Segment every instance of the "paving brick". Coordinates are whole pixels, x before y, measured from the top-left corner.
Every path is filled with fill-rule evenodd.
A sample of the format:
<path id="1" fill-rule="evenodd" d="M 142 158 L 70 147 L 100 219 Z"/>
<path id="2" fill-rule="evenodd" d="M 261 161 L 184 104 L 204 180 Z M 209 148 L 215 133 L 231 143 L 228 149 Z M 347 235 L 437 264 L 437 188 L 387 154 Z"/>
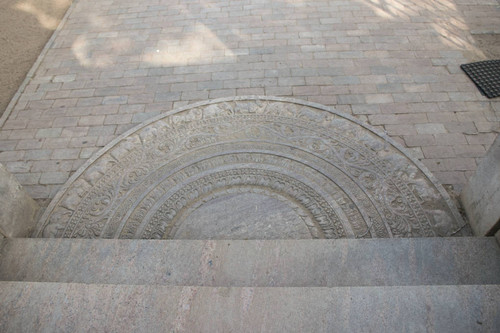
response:
<path id="1" fill-rule="evenodd" d="M 478 121 L 474 123 L 479 132 L 489 133 L 492 132 L 500 132 L 500 121 L 498 122 L 492 122 Z"/>
<path id="2" fill-rule="evenodd" d="M 113 135 L 104 135 L 98 137 L 96 144 L 97 147 L 103 147 L 112 141 L 116 137 Z M 80 160 L 76 160 L 74 164 L 73 165 L 73 169 L 71 170 L 75 170 L 78 169 L 80 163 L 81 164 L 82 164 Z"/>
<path id="3" fill-rule="evenodd" d="M 21 185 L 25 186 L 28 185 L 37 185 L 39 182 L 39 178 L 40 180 L 41 173 L 16 173 L 15 176 Z"/>
<path id="4" fill-rule="evenodd" d="M 33 150 L 26 150 L 26 153 L 24 158 L 27 160 L 45 160 L 49 159 L 52 153 L 52 149 L 35 149 Z"/>
<path id="5" fill-rule="evenodd" d="M 265 94 L 271 96 L 290 96 L 293 94 L 292 87 L 265 87 Z"/>
<path id="6" fill-rule="evenodd" d="M 105 117 L 104 115 L 101 115 L 97 116 L 84 116 L 79 118 L 78 125 L 81 126 L 93 126 L 102 125 L 104 122 Z"/>
<path id="7" fill-rule="evenodd" d="M 63 148 L 67 147 L 70 141 L 70 138 L 64 137 L 66 138 L 49 138 L 45 139 L 43 144 L 42 147 L 45 148 Z"/>
<path id="8" fill-rule="evenodd" d="M 467 145 L 454 145 L 453 148 L 457 157 L 482 157 L 485 155 L 486 151 L 483 145 L 471 145 L 465 144 Z"/>
<path id="9" fill-rule="evenodd" d="M 128 96 L 107 96 L 103 98 L 102 104 L 106 104 L 104 105 L 111 104 L 126 104 L 128 100 Z"/>
<path id="10" fill-rule="evenodd" d="M 228 97 L 234 96 L 236 93 L 236 89 L 218 89 L 214 90 L 210 90 L 209 94 L 209 98 L 213 99 L 217 98 Z"/>
<path id="11" fill-rule="evenodd" d="M 90 136 L 94 136 L 113 135 L 116 129 L 116 125 L 105 125 L 103 126 L 94 126 L 89 128 L 88 135 Z"/>
<path id="12" fill-rule="evenodd" d="M 136 114 L 133 116 L 132 121 L 134 123 L 141 123 L 148 119 L 149 119 L 160 114 L 160 111 L 155 111 L 151 112 L 148 112 L 144 113 Z"/>
<path id="13" fill-rule="evenodd" d="M 310 85 L 329 86 L 333 86 L 333 77 L 329 76 L 314 76 L 312 77 L 305 77 L 305 78 L 306 85 Z"/>
<path id="14" fill-rule="evenodd" d="M 22 129 L 26 128 L 30 120 L 28 119 L 8 119 L 5 123 L 2 128 L 3 129 L 7 130 L 8 129 Z"/>
<path id="15" fill-rule="evenodd" d="M 127 105 L 120 105 L 119 108 L 119 114 L 117 115 L 107 115 L 105 119 L 114 119 L 114 117 L 121 117 L 125 114 L 129 114 L 138 113 L 144 112 L 146 104 L 129 104 Z"/>
<path id="16" fill-rule="evenodd" d="M 464 135 L 460 133 L 447 133 L 443 134 L 434 134 L 437 143 L 441 145 L 454 145 L 452 146 L 467 144 L 466 140 Z"/>
<path id="17" fill-rule="evenodd" d="M 198 89 L 200 90 L 204 90 L 208 89 L 209 90 L 216 89 L 220 89 L 224 88 L 224 81 L 220 80 L 221 81 L 206 81 L 198 82 Z"/>
<path id="18" fill-rule="evenodd" d="M 43 160 L 39 161 L 34 161 L 31 170 L 31 172 L 46 172 L 67 171 L 71 171 L 72 161 L 67 161 L 47 160 Z"/>
<path id="19" fill-rule="evenodd" d="M 417 131 L 418 134 L 436 134 L 445 133 L 447 132 L 445 128 L 442 124 L 436 123 L 427 123 L 425 124 L 416 124 L 415 127 Z"/>
<path id="20" fill-rule="evenodd" d="M 403 134 L 397 134 L 400 135 L 404 135 L 403 137 L 407 146 L 410 147 L 415 147 L 432 146 L 436 145 L 436 140 L 434 136 L 429 134 L 425 135 L 407 135 Z M 404 125 L 391 125 L 394 126 L 403 126 L 413 128 L 413 132 L 417 132 L 415 131 L 414 126 Z M 387 124 L 386 129 L 388 126 L 392 126 Z"/>
<path id="21" fill-rule="evenodd" d="M 69 148 L 65 149 L 54 149 L 51 156 L 51 159 L 61 160 L 68 159 L 76 159 L 79 157 L 81 149 L 79 148 Z"/>
<path id="22" fill-rule="evenodd" d="M 239 80 L 228 80 L 224 81 L 224 88 L 226 89 L 243 88 L 250 87 L 250 79 L 243 79 Z"/>
<path id="23" fill-rule="evenodd" d="M 158 93 L 158 91 L 155 95 L 154 101 L 157 102 L 164 102 L 177 101 L 181 99 L 181 93 L 179 92 L 162 92 Z"/>
<path id="24" fill-rule="evenodd" d="M 197 89 L 197 83 L 192 82 L 190 83 L 175 83 L 171 85 L 171 91 L 173 92 L 177 92 L 196 91 Z"/>
<path id="25" fill-rule="evenodd" d="M 463 171 L 470 170 L 475 170 L 476 168 L 476 160 L 473 158 L 456 158 L 452 159 L 448 159 L 445 161 L 447 170 Z"/>
<path id="26" fill-rule="evenodd" d="M 368 118 L 372 125 L 377 125 L 400 124 L 419 124 L 427 122 L 427 118 L 425 114 L 402 114 L 394 115 L 382 114 L 377 115 L 370 115 Z"/>
<path id="27" fill-rule="evenodd" d="M 427 117 L 430 123 L 446 123 L 457 122 L 457 118 L 453 112 L 436 112 L 438 113 L 433 112 L 431 113 L 427 113 Z"/>
<path id="28" fill-rule="evenodd" d="M 426 93 L 420 93 L 420 95 L 422 99 L 423 102 L 445 102 L 451 99 L 447 93 L 425 92 Z"/>
<path id="29" fill-rule="evenodd" d="M 29 185 L 25 184 L 24 188 L 30 196 L 31 197 L 35 199 L 46 199 L 51 198 L 51 194 L 52 190 L 51 188 L 47 186 L 35 185 Z"/>
<path id="30" fill-rule="evenodd" d="M 19 140 L 16 146 L 16 149 L 20 150 L 33 149 L 37 149 L 42 147 L 43 143 L 43 139 L 28 139 L 24 140 Z"/>
<path id="31" fill-rule="evenodd" d="M 412 103 L 408 105 L 412 113 L 423 113 L 421 112 L 429 113 L 438 112 L 439 108 L 437 103 L 428 102 L 426 103 L 423 102 L 419 103 Z"/>
<path id="32" fill-rule="evenodd" d="M 67 98 L 63 99 L 56 99 L 52 105 L 51 107 L 54 108 L 64 108 L 73 107 L 77 105 L 78 99 L 76 98 Z"/>
<path id="33" fill-rule="evenodd" d="M 79 98 L 76 105 L 79 106 L 92 106 L 101 104 L 103 100 L 103 97 L 86 97 L 82 98 Z"/>
<path id="34" fill-rule="evenodd" d="M 332 79 L 332 83 L 336 85 L 355 85 L 360 83 L 360 81 L 358 77 L 356 76 L 334 76 Z"/>
<path id="35" fill-rule="evenodd" d="M 102 115 L 117 114 L 119 110 L 120 106 L 124 106 L 125 105 L 113 104 L 108 104 L 106 105 L 101 105 L 90 107 L 90 115 Z"/>
<path id="36" fill-rule="evenodd" d="M 92 147 L 96 146 L 97 141 L 98 137 L 94 136 L 95 137 L 83 137 L 73 138 L 70 140 L 69 147 L 71 148 L 88 147 Z"/>
<path id="37" fill-rule="evenodd" d="M 421 160 L 426 167 L 432 172 L 434 173 L 437 171 L 446 171 L 445 159 L 433 159 L 423 158 Z"/>
<path id="38" fill-rule="evenodd" d="M 392 95 L 395 103 L 417 103 L 422 102 L 421 96 L 419 94 L 413 93 L 396 93 Z"/>
<path id="39" fill-rule="evenodd" d="M 443 123 L 443 125 L 446 129 L 448 132 L 453 133 L 474 134 L 478 133 L 477 127 L 476 129 L 474 122 L 452 122 L 448 123 Z"/>
<path id="40" fill-rule="evenodd" d="M 386 132 L 390 135 L 406 135 L 404 136 L 416 135 L 416 131 L 414 126 L 412 125 L 385 125 L 384 127 Z"/>
<path id="41" fill-rule="evenodd" d="M 16 150 L 15 149 L 15 148 L 18 142 L 17 140 L 0 140 L 0 151 Z"/>
<path id="42" fill-rule="evenodd" d="M 481 134 L 472 135 L 466 134 L 465 136 L 469 144 L 474 145 L 479 144 L 486 145 L 488 146 L 492 144 L 495 139 L 497 135 L 496 133 L 479 133 Z"/>
<path id="43" fill-rule="evenodd" d="M 416 93 L 427 92 L 431 89 L 430 88 L 428 84 L 417 84 L 405 83 L 404 85 L 403 83 L 404 91 L 411 93 Z"/>
<path id="44" fill-rule="evenodd" d="M 380 106 L 375 104 L 354 104 L 351 106 L 352 112 L 352 113 L 356 115 L 367 114 L 365 115 L 372 114 L 376 114 L 380 113 Z"/>
<path id="45" fill-rule="evenodd" d="M 104 125 L 127 124 L 130 123 L 132 119 L 133 115 L 131 114 L 120 114 L 118 115 L 107 115 L 105 116 Z"/>
<path id="46" fill-rule="evenodd" d="M 33 162 L 31 161 L 27 161 L 23 160 L 25 161 L 11 161 L 7 162 L 3 161 L 2 163 L 8 171 L 15 174 L 22 173 L 28 173 L 30 170 L 32 166 Z"/>
<path id="47" fill-rule="evenodd" d="M 209 92 L 207 91 L 190 91 L 186 92 L 182 92 L 181 96 L 181 100 L 189 101 L 204 100 L 208 98 L 209 94 Z"/>
<path id="48" fill-rule="evenodd" d="M 450 158 L 455 157 L 455 153 L 452 146 L 428 146 L 426 147 L 422 147 L 422 149 L 423 153 L 426 158 Z"/>
<path id="49" fill-rule="evenodd" d="M 336 96 L 329 96 L 319 95 L 317 96 L 310 96 L 306 99 L 309 101 L 326 105 L 328 106 L 335 105 L 338 103 L 337 98 Z M 343 111 L 339 109 L 341 108 L 337 108 L 338 110 L 342 112 Z M 346 112 L 350 114 L 352 112 Z"/>
<path id="50" fill-rule="evenodd" d="M 433 172 L 434 176 L 443 184 L 458 184 L 460 185 L 465 184 L 467 179 L 464 172 L 456 171 L 443 171 L 439 172 Z"/>
<path id="51" fill-rule="evenodd" d="M 290 77 L 286 78 L 280 77 L 278 80 L 278 85 L 281 86 L 303 86 L 307 83 L 305 83 L 305 79 L 302 77 Z"/>
<path id="52" fill-rule="evenodd" d="M 138 94 L 132 95 L 128 97 L 128 103 L 130 104 L 147 103 L 151 103 L 154 101 L 155 95 L 156 94 L 150 93 L 141 93 L 143 94 Z M 120 108 L 124 106 L 127 106 L 125 105 L 120 105 Z"/>
<path id="53" fill-rule="evenodd" d="M 67 90 L 61 90 L 57 91 L 54 91 L 48 92 L 45 94 L 45 98 L 52 99 L 66 98 L 70 96 L 71 91 Z"/>
<path id="54" fill-rule="evenodd" d="M 68 127 L 72 127 L 77 126 L 79 118 L 80 117 L 59 117 L 55 119 L 54 120 L 52 126 L 56 128 Z"/>
<path id="55" fill-rule="evenodd" d="M 40 178 L 39 182 L 41 185 L 48 184 L 62 184 L 66 182 L 66 181 L 69 177 L 69 172 L 42 172 Z"/>
<path id="56" fill-rule="evenodd" d="M 383 83 L 379 84 L 376 84 L 376 88 L 378 92 L 383 93 L 396 93 L 403 92 L 404 90 L 403 85 L 399 83 Z"/>
<path id="57" fill-rule="evenodd" d="M 448 94 L 450 99 L 453 101 L 473 101 L 477 100 L 477 97 L 475 93 L 459 92 L 449 92 Z"/>
<path id="58" fill-rule="evenodd" d="M 136 126 L 136 123 L 129 123 L 131 124 L 118 125 L 116 131 L 115 130 L 115 135 L 119 135 L 123 133 Z"/>
<path id="59" fill-rule="evenodd" d="M 239 95 L 254 95 L 261 96 L 265 94 L 265 89 L 263 88 L 241 88 L 236 90 L 236 94 Z"/>
<path id="60" fill-rule="evenodd" d="M 24 129 L 20 130 L 14 130 L 9 133 L 8 138 L 10 140 L 14 140 L 25 139 L 34 138 L 37 131 L 37 129 Z"/>
<path id="61" fill-rule="evenodd" d="M 339 95 L 338 98 L 338 103 L 341 104 L 363 104 L 366 102 L 365 97 L 364 95 Z"/>
<path id="62" fill-rule="evenodd" d="M 366 103 L 371 104 L 377 104 L 390 103 L 394 102 L 392 95 L 388 94 L 369 94 L 365 96 L 366 102 Z"/>
<path id="63" fill-rule="evenodd" d="M 321 92 L 320 87 L 316 86 L 295 86 L 291 88 L 294 95 L 305 95 L 309 96 L 314 95 L 319 95 Z"/>
<path id="64" fill-rule="evenodd" d="M 62 132 L 62 128 L 49 128 L 45 129 L 40 129 L 36 132 L 35 137 L 36 138 L 49 138 L 58 137 L 60 136 Z"/>

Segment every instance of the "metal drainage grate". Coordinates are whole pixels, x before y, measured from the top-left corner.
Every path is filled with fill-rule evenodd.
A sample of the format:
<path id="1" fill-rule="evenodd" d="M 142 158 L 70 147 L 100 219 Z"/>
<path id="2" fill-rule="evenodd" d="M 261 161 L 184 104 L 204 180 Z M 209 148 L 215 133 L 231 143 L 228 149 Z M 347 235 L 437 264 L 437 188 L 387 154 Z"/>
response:
<path id="1" fill-rule="evenodd" d="M 475 84 L 484 96 L 485 94 L 487 98 L 492 98 L 500 96 L 500 60 L 489 60 L 487 61 L 483 61 L 467 64 L 461 65 L 462 70 L 466 73 Z"/>

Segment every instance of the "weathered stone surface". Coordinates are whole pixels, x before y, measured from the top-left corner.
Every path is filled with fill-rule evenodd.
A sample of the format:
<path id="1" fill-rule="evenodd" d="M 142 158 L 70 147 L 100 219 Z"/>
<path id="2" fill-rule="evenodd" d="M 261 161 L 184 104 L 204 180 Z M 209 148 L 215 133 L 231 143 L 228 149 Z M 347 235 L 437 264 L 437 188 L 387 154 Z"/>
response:
<path id="1" fill-rule="evenodd" d="M 491 147 L 464 189 L 461 195 L 461 199 L 465 210 L 469 219 L 470 224 L 475 234 L 481 236 L 487 235 L 492 237 L 500 226 L 500 138 L 498 135 Z"/>
<path id="2" fill-rule="evenodd" d="M 500 285 L 382 287 L 298 288 L 179 287 L 128 285 L 100 285 L 45 283 L 0 282 L 0 331 L 5 332 L 52 332 L 56 331 L 139 332 L 334 332 L 495 332 L 500 326 Z"/>
<path id="3" fill-rule="evenodd" d="M 411 158 L 393 141 L 354 119 L 320 105 L 286 99 L 262 97 L 240 97 L 199 103 L 164 114 L 133 129 L 114 141 L 90 160 L 68 182 L 47 209 L 34 236 L 43 237 L 103 238 L 226 238 L 235 239 L 290 238 L 348 238 L 449 236 L 460 230 L 464 223 L 448 196 L 421 164 Z"/>
<path id="4" fill-rule="evenodd" d="M 500 284 L 500 248 L 493 238 L 448 238 L 377 239 L 355 240 L 350 239 L 330 240 L 169 240 L 163 241 L 141 240 L 38 239 L 22 239 L 0 240 L 0 280 L 9 281 L 70 282 L 102 284 L 129 284 L 206 286 L 307 287 L 425 285 L 480 284 Z"/>
<path id="5" fill-rule="evenodd" d="M 33 231 L 36 224 L 36 213 L 38 212 L 39 206 L 25 191 L 14 176 L 8 172 L 2 164 L 0 164 L 0 234 L 4 237 L 28 237 Z"/>

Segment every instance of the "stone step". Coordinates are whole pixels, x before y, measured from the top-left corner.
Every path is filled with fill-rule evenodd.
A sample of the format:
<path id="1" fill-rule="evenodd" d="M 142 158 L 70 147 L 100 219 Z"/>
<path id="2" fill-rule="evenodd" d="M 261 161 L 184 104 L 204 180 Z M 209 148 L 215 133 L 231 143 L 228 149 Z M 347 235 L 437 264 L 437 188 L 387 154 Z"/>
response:
<path id="1" fill-rule="evenodd" d="M 195 286 L 256 287 L 321 287 L 366 286 L 453 285 L 469 285 L 500 284 L 500 248 L 494 238 L 465 238 L 368 239 L 312 240 L 213 240 L 206 241 L 186 240 L 102 240 L 74 239 L 0 239 L 0 281 L 65 282 L 105 284 Z"/>
<path id="2" fill-rule="evenodd" d="M 361 287 L 288 287 L 284 288 L 252 287 L 220 287 L 137 285 L 108 285 L 61 283 L 18 282 L 0 282 L 0 332 L 51 332 L 58 331 L 76 332 L 280 332 L 493 332 L 500 327 L 500 285 Z"/>

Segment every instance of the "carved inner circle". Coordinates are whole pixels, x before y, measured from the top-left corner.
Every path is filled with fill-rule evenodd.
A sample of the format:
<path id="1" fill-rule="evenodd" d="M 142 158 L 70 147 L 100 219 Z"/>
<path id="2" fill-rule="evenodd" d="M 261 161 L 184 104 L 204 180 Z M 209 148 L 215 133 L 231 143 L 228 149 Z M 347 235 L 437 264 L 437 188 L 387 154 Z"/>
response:
<path id="1" fill-rule="evenodd" d="M 178 225 L 173 229 L 168 238 L 179 239 L 281 239 L 285 233 L 289 238 L 298 239 L 313 238 L 306 224 L 306 220 L 310 218 L 306 212 L 285 198 L 274 195 L 263 189 L 228 189 L 216 195 L 213 194 L 196 204 L 178 219 Z"/>

